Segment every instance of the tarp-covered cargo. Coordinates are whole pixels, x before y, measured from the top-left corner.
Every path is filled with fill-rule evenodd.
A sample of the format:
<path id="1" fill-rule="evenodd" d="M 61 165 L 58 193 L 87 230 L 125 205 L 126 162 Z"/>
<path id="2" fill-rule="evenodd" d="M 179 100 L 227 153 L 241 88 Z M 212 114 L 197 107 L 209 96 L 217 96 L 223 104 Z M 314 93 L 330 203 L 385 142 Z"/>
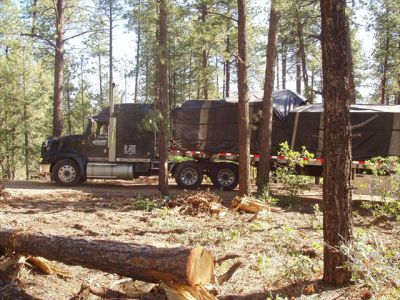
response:
<path id="1" fill-rule="evenodd" d="M 201 151 L 211 154 L 226 152 L 238 153 L 238 105 L 234 98 L 227 100 L 198 100 L 188 101 L 184 103 L 172 112 L 173 126 L 173 148 L 180 150 L 192 150 Z M 280 143 L 287 140 L 290 136 L 289 128 L 287 124 L 289 114 L 294 108 L 306 105 L 305 99 L 289 90 L 282 90 L 274 93 L 273 98 L 274 103 L 272 147 L 275 151 Z M 250 99 L 250 121 L 252 130 L 251 137 L 251 150 L 253 153 L 258 152 L 258 125 L 261 113 L 261 96 L 253 95 Z"/>
<path id="2" fill-rule="evenodd" d="M 352 151 L 354 160 L 365 160 L 374 157 L 380 156 L 384 157 L 393 155 L 400 156 L 400 106 L 370 105 L 352 105 L 350 111 L 351 124 L 355 127 L 352 133 Z M 309 105 L 311 106 L 298 107 L 289 113 L 288 122 L 291 134 L 289 142 L 290 146 L 299 151 L 305 145 L 307 149 L 321 157 L 323 154 L 323 104 Z"/>

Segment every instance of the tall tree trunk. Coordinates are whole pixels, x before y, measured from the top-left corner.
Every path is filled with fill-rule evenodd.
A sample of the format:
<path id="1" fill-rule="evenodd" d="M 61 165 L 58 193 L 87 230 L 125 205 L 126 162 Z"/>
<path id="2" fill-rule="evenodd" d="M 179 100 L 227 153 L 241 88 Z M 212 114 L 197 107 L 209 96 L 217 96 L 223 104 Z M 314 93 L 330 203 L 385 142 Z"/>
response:
<path id="1" fill-rule="evenodd" d="M 102 75 L 102 70 L 101 59 L 101 55 L 99 52 L 98 57 L 98 63 L 99 81 L 99 98 L 100 106 L 102 107 L 104 105 L 103 92 L 103 85 L 102 80 L 103 82 Z"/>
<path id="2" fill-rule="evenodd" d="M 285 41 L 283 41 L 282 44 L 282 89 L 286 89 L 286 85 L 287 71 L 287 46 Z"/>
<path id="3" fill-rule="evenodd" d="M 138 94 L 138 86 L 139 72 L 140 58 L 140 54 L 141 34 L 141 25 L 140 20 L 137 20 L 137 29 L 136 33 L 137 37 L 136 50 L 136 57 L 135 76 L 135 85 L 134 96 L 134 100 L 135 104 L 137 102 Z M 141 1 L 139 0 L 138 4 L 139 8 L 139 13 L 140 11 L 141 5 Z"/>
<path id="4" fill-rule="evenodd" d="M 167 12 L 168 4 L 168 0 L 160 0 L 159 23 L 159 31 L 158 42 L 159 46 L 158 71 L 158 94 L 157 108 L 161 117 L 159 127 L 159 141 L 158 139 L 159 151 L 159 189 L 162 195 L 166 197 L 169 193 L 168 182 L 168 128 L 169 124 L 168 103 L 168 52 L 167 44 L 168 38 L 168 26 L 167 22 L 168 10 Z"/>
<path id="5" fill-rule="evenodd" d="M 82 56 L 81 59 L 81 120 L 82 132 L 86 131 L 85 130 L 85 121 L 86 117 L 84 111 L 84 85 L 83 68 L 83 64 L 84 60 Z"/>
<path id="6" fill-rule="evenodd" d="M 230 55 L 229 57 L 225 62 L 225 96 L 226 98 L 230 97 L 230 87 L 231 75 L 230 68 L 231 64 Z M 226 51 L 229 56 L 231 51 L 231 46 L 230 37 L 228 36 L 226 40 Z"/>
<path id="7" fill-rule="evenodd" d="M 209 99 L 209 85 L 208 66 L 208 51 L 205 47 L 202 51 L 202 65 L 204 78 L 203 76 L 202 80 L 204 81 L 203 88 L 203 95 L 204 99 Z M 205 4 L 201 6 L 201 20 L 203 24 L 204 27 L 207 19 L 207 8 L 206 4 Z"/>
<path id="8" fill-rule="evenodd" d="M 384 105 L 386 104 L 386 100 L 387 80 L 387 75 L 389 55 L 390 38 L 388 33 L 386 33 L 385 48 L 384 60 L 383 63 L 382 67 L 383 71 L 381 81 L 381 104 Z"/>
<path id="9" fill-rule="evenodd" d="M 238 51 L 239 55 L 238 60 L 238 94 L 239 98 L 238 103 L 238 111 L 239 109 L 238 117 L 239 135 L 238 139 L 239 145 L 239 196 L 250 195 L 250 137 L 251 131 L 249 121 L 249 106 L 248 83 L 248 76 L 247 72 L 248 64 L 247 55 L 248 57 L 247 42 L 247 0 L 237 0 L 238 10 Z"/>
<path id="10" fill-rule="evenodd" d="M 150 82 L 149 77 L 150 77 L 149 62 L 150 58 L 146 55 L 145 70 L 146 75 L 145 82 L 145 98 L 146 104 L 149 100 L 149 86 Z"/>
<path id="11" fill-rule="evenodd" d="M 398 72 L 397 77 L 397 87 L 396 100 L 396 104 L 399 105 L 400 105 L 400 72 Z M 398 48 L 399 53 L 400 51 L 400 35 L 399 33 Z"/>
<path id="12" fill-rule="evenodd" d="M 275 59 L 277 51 L 277 43 L 279 20 L 279 15 L 276 8 L 277 2 L 276 0 L 272 0 L 271 5 L 269 25 L 268 41 L 266 59 L 266 66 L 264 86 L 264 93 L 262 107 L 262 117 L 260 123 L 259 139 L 260 151 L 260 159 L 258 167 L 257 184 L 258 193 L 260 194 L 268 188 L 270 167 L 270 159 L 272 130 L 273 108 L 273 95 L 275 63 Z"/>
<path id="13" fill-rule="evenodd" d="M 346 21 L 347 23 L 346 29 L 347 31 L 346 37 L 347 51 L 348 60 L 347 69 L 350 87 L 349 89 L 350 95 L 350 103 L 355 105 L 356 101 L 356 91 L 354 75 L 354 69 L 353 56 L 352 43 L 350 27 L 350 20 L 348 16 Z"/>
<path id="14" fill-rule="evenodd" d="M 29 157 L 29 124 L 28 103 L 27 98 L 26 100 L 27 89 L 26 58 L 25 54 L 26 54 L 26 47 L 24 44 L 23 53 L 23 66 L 22 81 L 23 88 L 22 86 L 23 92 L 23 113 L 24 135 L 24 152 L 25 172 L 25 176 L 26 180 L 29 180 L 30 176 L 29 165 L 30 158 Z"/>
<path id="15" fill-rule="evenodd" d="M 279 76 L 280 72 L 279 67 L 279 54 L 276 50 L 276 73 L 275 71 L 276 75 L 276 89 L 279 90 L 280 88 L 280 83 Z M 276 42 L 276 46 L 277 48 L 277 44 Z"/>
<path id="16" fill-rule="evenodd" d="M 301 88 L 301 77 L 302 79 L 301 72 L 301 57 L 300 52 L 301 51 L 297 50 L 295 56 L 296 54 L 296 92 L 299 94 L 301 94 L 302 89 Z"/>
<path id="17" fill-rule="evenodd" d="M 113 77 L 113 8 L 112 3 L 113 5 L 113 0 L 109 0 L 109 96 L 110 112 L 110 116 L 111 116 L 113 112 L 114 96 L 113 92 L 114 88 Z"/>
<path id="18" fill-rule="evenodd" d="M 189 95 L 188 99 L 191 100 L 192 98 L 191 93 L 192 95 L 192 72 L 193 74 L 192 66 L 193 52 L 191 48 L 190 50 L 189 67 L 189 76 L 188 91 L 188 95 Z"/>
<path id="19" fill-rule="evenodd" d="M 349 284 L 351 277 L 351 272 L 347 267 L 350 258 L 338 249 L 342 245 L 350 245 L 352 241 L 352 216 L 351 201 L 352 197 L 350 181 L 351 173 L 351 130 L 349 109 L 352 91 L 348 70 L 349 58 L 347 48 L 347 23 L 345 11 L 346 7 L 346 0 L 320 0 L 322 31 L 321 35 L 323 76 L 324 122 L 325 133 L 324 138 L 324 154 L 325 158 L 323 194 L 324 204 L 323 212 L 324 238 L 324 281 L 329 284 L 340 285 Z"/>
<path id="20" fill-rule="evenodd" d="M 72 133 L 71 115 L 71 107 L 70 90 L 70 74 L 68 71 L 67 86 L 67 95 L 66 100 L 67 98 L 67 121 L 68 131 L 68 135 L 71 135 Z"/>
<path id="21" fill-rule="evenodd" d="M 63 125 L 62 112 L 63 94 L 63 90 L 64 86 L 63 83 L 64 61 L 64 36 L 65 14 L 65 8 L 66 4 L 65 0 L 57 0 L 56 7 L 56 13 L 55 34 L 56 38 L 55 59 L 54 84 L 54 90 L 53 113 L 53 137 L 59 137 L 62 135 Z"/>
<path id="22" fill-rule="evenodd" d="M 297 17 L 297 36 L 299 45 L 299 49 L 298 49 L 301 61 L 301 68 L 304 87 L 304 94 L 307 99 L 310 99 L 309 88 L 309 80 L 307 71 L 306 58 L 305 48 L 304 41 L 303 25 L 299 17 Z"/>

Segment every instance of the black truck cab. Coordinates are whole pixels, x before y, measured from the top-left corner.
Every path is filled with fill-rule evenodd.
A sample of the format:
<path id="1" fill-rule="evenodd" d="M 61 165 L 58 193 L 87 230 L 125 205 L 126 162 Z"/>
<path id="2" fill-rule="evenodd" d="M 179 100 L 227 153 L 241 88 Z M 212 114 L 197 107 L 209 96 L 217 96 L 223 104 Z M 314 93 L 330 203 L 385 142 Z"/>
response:
<path id="1" fill-rule="evenodd" d="M 114 113 L 110 117 L 110 108 L 105 108 L 96 116 L 89 118 L 87 129 L 83 134 L 67 136 L 56 138 L 49 138 L 43 143 L 41 154 L 42 158 L 41 167 L 41 173 L 49 173 L 52 179 L 57 183 L 64 186 L 71 186 L 83 182 L 88 178 L 117 179 L 132 179 L 141 175 L 149 175 L 157 171 L 157 165 L 155 143 L 155 131 L 152 125 L 153 113 L 153 105 L 147 104 L 117 104 L 114 108 Z"/>

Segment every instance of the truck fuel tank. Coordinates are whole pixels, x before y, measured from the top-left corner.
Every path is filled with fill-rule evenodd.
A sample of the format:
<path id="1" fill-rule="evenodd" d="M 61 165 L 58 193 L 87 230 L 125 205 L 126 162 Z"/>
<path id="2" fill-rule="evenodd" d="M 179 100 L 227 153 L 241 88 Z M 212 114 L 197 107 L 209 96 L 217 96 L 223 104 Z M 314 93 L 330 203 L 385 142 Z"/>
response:
<path id="1" fill-rule="evenodd" d="M 117 163 L 119 164 L 111 163 L 87 163 L 87 178 L 121 179 L 126 180 L 132 180 L 134 177 L 134 173 L 133 164 L 125 164 Z"/>

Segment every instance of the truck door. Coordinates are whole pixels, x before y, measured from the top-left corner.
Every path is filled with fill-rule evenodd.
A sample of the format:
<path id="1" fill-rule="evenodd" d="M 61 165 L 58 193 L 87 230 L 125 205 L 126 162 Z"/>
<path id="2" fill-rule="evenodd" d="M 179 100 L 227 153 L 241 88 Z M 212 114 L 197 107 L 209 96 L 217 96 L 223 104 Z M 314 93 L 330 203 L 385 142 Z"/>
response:
<path id="1" fill-rule="evenodd" d="M 85 152 L 85 156 L 87 156 L 89 162 L 92 161 L 108 161 L 108 149 L 107 145 L 108 141 L 108 123 L 92 120 L 92 127 L 91 132 L 87 139 L 86 143 Z"/>

